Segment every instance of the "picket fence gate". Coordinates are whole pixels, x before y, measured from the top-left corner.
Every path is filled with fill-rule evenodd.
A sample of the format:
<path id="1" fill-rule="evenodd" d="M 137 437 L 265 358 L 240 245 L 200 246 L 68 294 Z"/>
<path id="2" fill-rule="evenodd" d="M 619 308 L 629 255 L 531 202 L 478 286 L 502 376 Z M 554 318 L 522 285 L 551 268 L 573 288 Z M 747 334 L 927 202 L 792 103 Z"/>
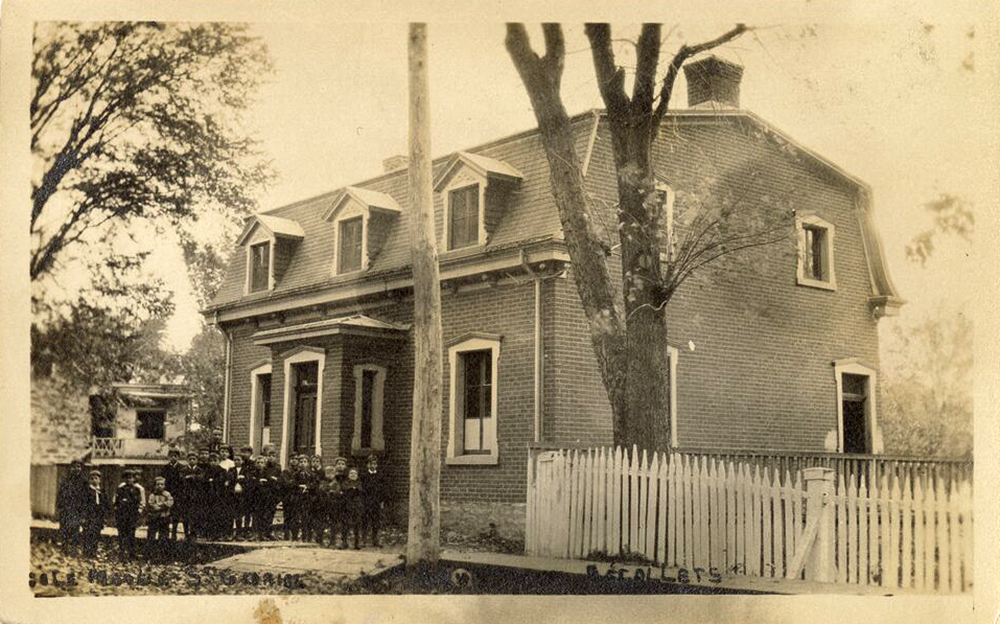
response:
<path id="1" fill-rule="evenodd" d="M 529 456 L 527 477 L 526 555 L 562 558 L 636 557 L 665 566 L 762 577 L 807 578 L 804 563 L 812 548 L 829 549 L 830 572 L 813 577 L 834 582 L 944 592 L 969 591 L 972 579 L 972 503 L 971 482 L 952 483 L 946 492 L 943 479 L 889 484 L 886 476 L 880 488 L 857 487 L 856 481 L 835 483 L 830 469 L 812 469 L 808 491 L 802 471 L 784 471 L 697 455 L 641 452 L 633 446 L 631 454 L 619 447 L 547 451 Z M 807 508 L 823 511 L 807 523 Z M 806 504 L 812 492 L 815 508 Z"/>

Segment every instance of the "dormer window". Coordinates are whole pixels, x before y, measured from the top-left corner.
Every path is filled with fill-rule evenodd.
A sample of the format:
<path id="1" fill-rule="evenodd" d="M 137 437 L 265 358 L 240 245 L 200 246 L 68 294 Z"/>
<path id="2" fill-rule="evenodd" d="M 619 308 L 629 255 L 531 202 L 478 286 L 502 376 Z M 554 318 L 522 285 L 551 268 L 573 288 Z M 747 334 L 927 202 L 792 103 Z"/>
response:
<path id="1" fill-rule="evenodd" d="M 346 273 L 362 269 L 363 227 L 363 221 L 362 216 L 341 220 L 338 225 L 338 273 Z"/>
<path id="2" fill-rule="evenodd" d="M 371 266 L 388 237 L 393 225 L 400 215 L 401 211 L 395 200 L 388 194 L 358 187 L 345 187 L 336 197 L 324 216 L 325 220 L 331 222 L 335 231 L 334 275 L 343 275 L 368 270 Z"/>
<path id="3" fill-rule="evenodd" d="M 270 273 L 270 252 L 271 247 L 270 242 L 262 242 L 250 246 L 250 281 L 249 292 L 259 292 L 269 289 Z"/>
<path id="4" fill-rule="evenodd" d="M 481 209 L 480 202 L 480 184 L 471 185 L 448 191 L 448 249 L 458 249 L 479 244 L 480 216 Z"/>
<path id="5" fill-rule="evenodd" d="M 834 258 L 834 226 L 814 214 L 806 213 L 796 217 L 798 236 L 798 257 L 797 278 L 798 284 L 828 290 L 836 290 Z"/>
<path id="6" fill-rule="evenodd" d="M 303 230 L 296 221 L 265 214 L 258 214 L 249 218 L 236 244 L 246 248 L 246 272 L 244 292 L 249 294 L 273 290 L 287 267 L 295 247 L 304 236 Z"/>
<path id="7" fill-rule="evenodd" d="M 435 178 L 434 190 L 440 194 L 444 220 L 443 236 L 440 242 L 446 252 L 485 244 L 502 219 L 502 215 L 521 181 L 522 175 L 507 163 L 481 155 L 464 152 L 458 152 L 448 161 Z"/>

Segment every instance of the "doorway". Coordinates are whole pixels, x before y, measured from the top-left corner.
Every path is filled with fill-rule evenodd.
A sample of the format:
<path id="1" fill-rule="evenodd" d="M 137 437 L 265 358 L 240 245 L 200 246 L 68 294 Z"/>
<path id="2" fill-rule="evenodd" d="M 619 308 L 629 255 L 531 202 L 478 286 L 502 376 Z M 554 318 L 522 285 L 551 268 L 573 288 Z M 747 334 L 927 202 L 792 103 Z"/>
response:
<path id="1" fill-rule="evenodd" d="M 296 454 L 300 453 L 311 455 L 315 453 L 315 426 L 317 410 L 318 388 L 318 362 L 304 362 L 292 365 L 291 372 L 294 377 L 293 396 L 293 407 L 291 439 L 291 451 Z"/>

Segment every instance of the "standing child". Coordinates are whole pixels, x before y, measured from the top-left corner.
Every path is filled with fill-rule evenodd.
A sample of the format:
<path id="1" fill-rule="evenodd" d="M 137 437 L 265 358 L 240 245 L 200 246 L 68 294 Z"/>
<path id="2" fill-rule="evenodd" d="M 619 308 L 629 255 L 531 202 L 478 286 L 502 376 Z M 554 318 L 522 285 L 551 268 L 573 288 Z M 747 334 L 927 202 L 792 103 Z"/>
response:
<path id="1" fill-rule="evenodd" d="M 270 537 L 270 528 L 266 523 L 268 519 L 268 507 L 273 496 L 272 492 L 273 488 L 269 478 L 266 458 L 258 455 L 254 471 L 249 476 L 247 492 L 247 500 L 252 518 L 252 527 L 257 540 L 264 541 Z"/>
<path id="2" fill-rule="evenodd" d="M 317 455 L 313 455 L 310 460 L 307 512 L 304 524 L 307 532 L 306 539 L 322 544 L 325 525 L 322 512 L 322 498 L 320 488 L 324 481 L 324 471 L 321 458 Z"/>
<path id="3" fill-rule="evenodd" d="M 125 481 L 118 487 L 114 502 L 116 527 L 118 532 L 119 552 L 119 557 L 122 562 L 131 560 L 135 554 L 135 532 L 139 516 L 142 510 L 142 493 L 136 483 L 136 471 L 128 468 L 124 474 Z"/>
<path id="4" fill-rule="evenodd" d="M 88 479 L 88 485 L 85 498 L 81 508 L 83 526 L 82 539 L 82 549 L 84 557 L 92 558 L 96 555 L 97 547 L 106 517 L 110 511 L 110 505 L 108 497 L 101 487 L 101 471 L 94 469 L 89 472 Z"/>
<path id="5" fill-rule="evenodd" d="M 362 493 L 359 478 L 359 471 L 355 468 L 350 468 L 347 477 L 342 486 L 342 504 L 344 521 L 342 525 L 342 547 L 347 549 L 347 537 L 349 528 L 353 533 L 354 550 L 360 549 L 361 516 L 362 512 Z"/>
<path id="6" fill-rule="evenodd" d="M 244 537 L 250 528 L 250 520 L 249 515 L 246 511 L 247 499 L 248 474 L 250 466 L 244 463 L 242 455 L 236 455 L 234 459 L 234 467 L 230 470 L 229 479 L 232 495 L 231 494 L 233 520 L 231 524 L 231 532 L 234 537 Z"/>
<path id="7" fill-rule="evenodd" d="M 184 465 L 179 461 L 180 453 L 178 449 L 172 447 L 168 452 L 168 464 L 164 466 L 162 475 L 165 480 L 165 490 L 170 493 L 173 501 L 170 512 L 170 539 L 176 542 L 178 526 L 184 522 L 182 515 L 184 494 L 183 490 L 184 478 Z M 185 524 L 185 530 L 190 529 Z"/>
<path id="8" fill-rule="evenodd" d="M 335 548 L 340 521 L 340 484 L 336 477 L 336 467 L 327 465 L 324 472 L 324 478 L 319 488 L 321 510 L 320 515 L 328 528 L 330 534 L 329 545 Z M 320 534 L 320 543 L 322 544 L 323 530 Z"/>
<path id="9" fill-rule="evenodd" d="M 299 515 L 299 502 L 300 498 L 298 484 L 299 460 L 297 455 L 289 457 L 288 468 L 281 473 L 281 494 L 284 538 L 289 541 L 297 538 Z"/>
<path id="10" fill-rule="evenodd" d="M 277 460 L 276 451 L 272 445 L 265 445 L 262 451 L 266 459 L 265 475 L 269 482 L 269 489 L 266 507 L 266 516 L 264 519 L 263 529 L 266 535 L 267 539 L 273 539 L 273 524 L 279 497 L 281 470 Z"/>
<path id="11" fill-rule="evenodd" d="M 147 501 L 148 518 L 147 527 L 147 556 L 151 558 L 163 559 L 169 547 L 170 539 L 170 523 L 171 511 L 174 503 L 171 493 L 166 490 L 166 477 L 155 477 L 153 490 L 149 495 Z"/>
<path id="12" fill-rule="evenodd" d="M 227 516 L 228 494 L 227 489 L 228 475 L 226 471 L 220 464 L 220 457 L 218 452 L 210 451 L 208 464 L 206 468 L 205 481 L 207 526 L 206 535 L 212 539 L 218 539 L 222 537 L 225 530 L 225 520 Z"/>
<path id="13" fill-rule="evenodd" d="M 201 533 L 201 510 L 203 505 L 200 500 L 202 487 L 202 473 L 198 454 L 192 451 L 188 453 L 187 466 L 183 469 L 182 476 L 184 483 L 182 488 L 183 496 L 180 514 L 183 522 L 186 541 L 194 541 Z"/>
<path id="14" fill-rule="evenodd" d="M 59 523 L 59 533 L 63 548 L 68 553 L 72 553 L 81 540 L 81 531 L 83 527 L 83 504 L 87 495 L 88 483 L 83 474 L 83 463 L 79 460 L 73 460 L 70 465 L 69 472 L 59 484 L 56 500 L 56 506 Z"/>
<path id="15" fill-rule="evenodd" d="M 374 453 L 368 456 L 366 468 L 362 473 L 360 478 L 363 495 L 363 516 L 362 520 L 364 532 L 372 546 L 379 547 L 378 533 L 380 528 L 386 495 L 386 485 L 383 472 L 379 471 L 378 458 Z"/>

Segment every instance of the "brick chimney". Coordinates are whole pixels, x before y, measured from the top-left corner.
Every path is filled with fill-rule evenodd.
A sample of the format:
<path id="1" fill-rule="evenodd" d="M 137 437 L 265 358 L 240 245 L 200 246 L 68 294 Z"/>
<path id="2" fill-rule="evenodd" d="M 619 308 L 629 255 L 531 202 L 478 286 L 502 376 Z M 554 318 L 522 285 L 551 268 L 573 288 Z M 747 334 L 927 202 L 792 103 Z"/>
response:
<path id="1" fill-rule="evenodd" d="M 683 68 L 687 82 L 689 108 L 739 108 L 739 93 L 743 67 L 715 56 L 710 56 L 695 62 L 685 64 Z"/>
<path id="2" fill-rule="evenodd" d="M 408 157 L 404 155 L 394 155 L 383 160 L 383 169 L 385 173 L 387 173 L 408 167 Z"/>

